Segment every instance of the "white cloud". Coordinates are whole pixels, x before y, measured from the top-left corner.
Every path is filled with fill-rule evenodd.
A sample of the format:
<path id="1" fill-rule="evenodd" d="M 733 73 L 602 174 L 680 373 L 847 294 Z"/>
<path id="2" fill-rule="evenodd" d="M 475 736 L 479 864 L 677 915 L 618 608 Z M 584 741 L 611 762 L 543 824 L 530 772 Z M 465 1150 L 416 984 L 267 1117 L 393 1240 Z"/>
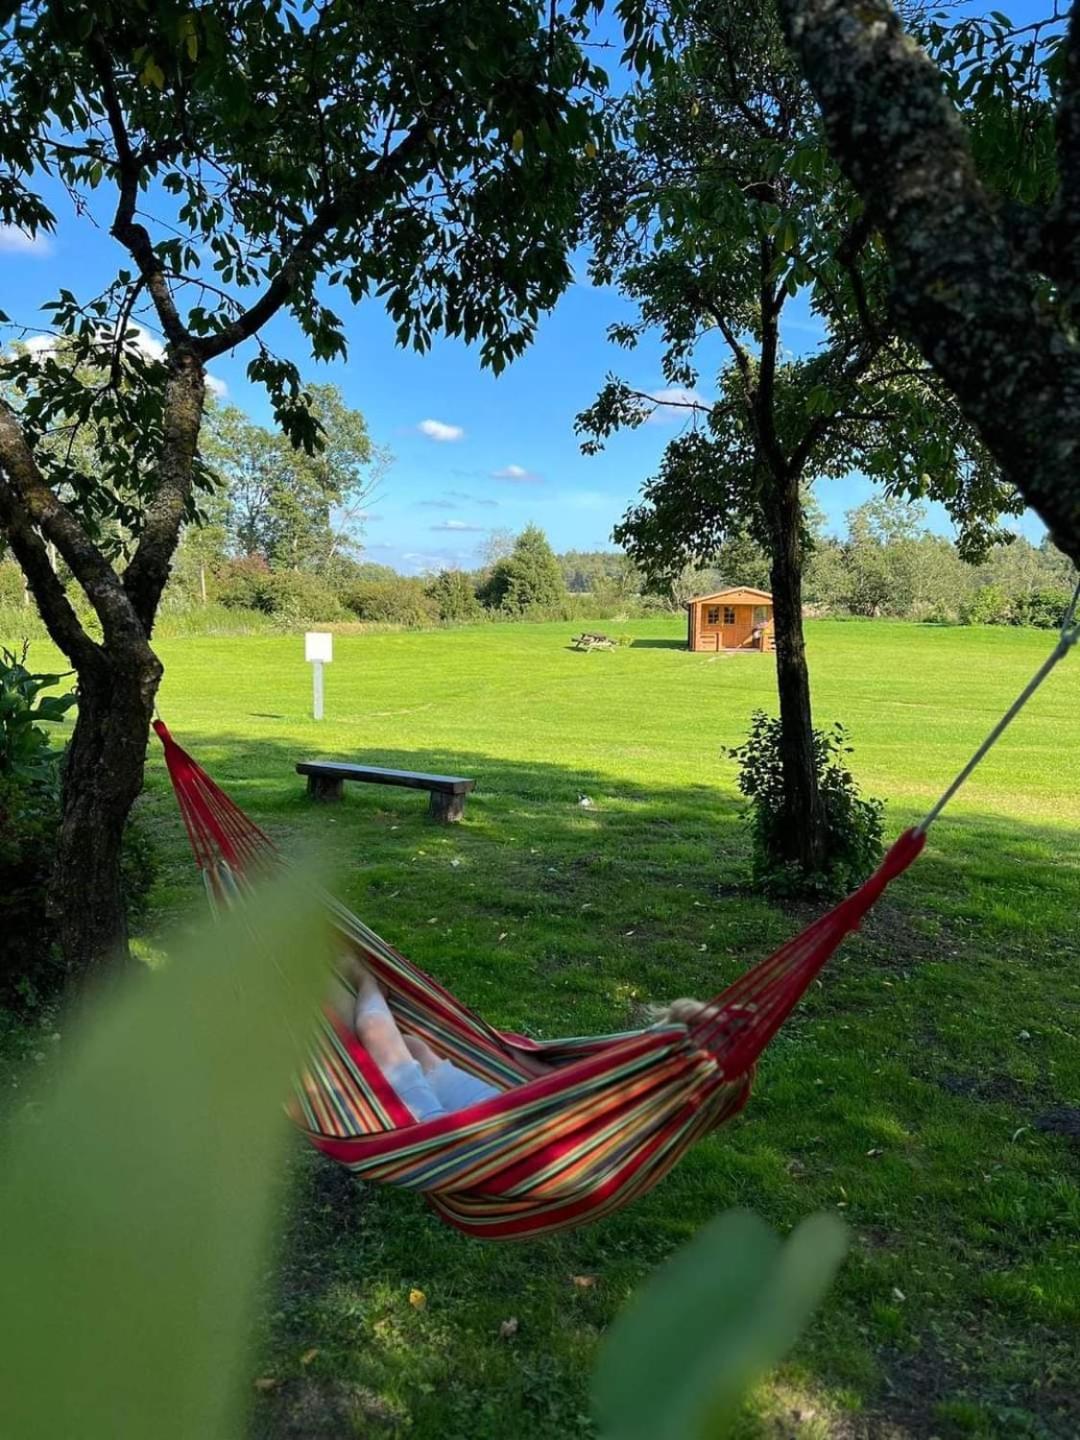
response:
<path id="1" fill-rule="evenodd" d="M 671 386 L 646 392 L 651 400 L 657 402 L 657 409 L 653 411 L 646 423 L 670 423 L 676 420 L 690 418 L 694 411 L 691 407 L 701 407 L 702 412 L 711 409 L 712 402 L 695 389 L 679 386 Z"/>
<path id="2" fill-rule="evenodd" d="M 165 346 L 147 331 L 137 326 L 130 326 L 127 332 L 127 341 L 148 359 L 155 361 L 163 359 L 165 352 Z M 27 351 L 32 355 L 44 355 L 55 351 L 59 346 L 62 338 L 54 335 L 33 335 L 23 342 Z M 226 382 L 207 372 L 206 379 L 207 389 L 218 399 L 224 398 L 228 393 Z M 100 331 L 102 348 L 108 352 L 114 341 L 114 332 L 103 326 Z"/>
<path id="3" fill-rule="evenodd" d="M 462 533 L 485 533 L 484 527 L 455 520 L 446 520 L 430 526 L 432 531 Z"/>
<path id="4" fill-rule="evenodd" d="M 33 355 L 46 354 L 55 349 L 58 343 L 56 337 L 49 335 L 33 335 L 22 342 L 28 352 Z"/>
<path id="5" fill-rule="evenodd" d="M 462 427 L 442 422 L 438 420 L 429 418 L 420 422 L 417 428 L 420 433 L 433 440 L 442 443 L 459 441 L 464 438 L 465 432 Z"/>
<path id="6" fill-rule="evenodd" d="M 517 464 L 510 464 L 491 472 L 492 478 L 510 483 L 523 484 L 536 484 L 543 483 L 541 476 L 532 472 Z"/>
<path id="7" fill-rule="evenodd" d="M 45 232 L 39 231 L 35 236 L 8 224 L 0 224 L 0 253 L 19 254 L 42 258 L 51 254 L 53 249 L 52 242 Z"/>

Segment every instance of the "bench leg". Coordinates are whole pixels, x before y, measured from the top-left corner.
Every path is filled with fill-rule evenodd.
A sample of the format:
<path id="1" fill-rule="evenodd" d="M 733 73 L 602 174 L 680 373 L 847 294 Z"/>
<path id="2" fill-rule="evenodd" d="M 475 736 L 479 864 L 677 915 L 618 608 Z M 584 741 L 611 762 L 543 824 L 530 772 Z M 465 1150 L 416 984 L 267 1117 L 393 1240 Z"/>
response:
<path id="1" fill-rule="evenodd" d="M 466 795 L 432 791 L 430 797 L 429 814 L 432 819 L 442 823 L 453 823 L 461 820 L 464 813 Z"/>
<path id="2" fill-rule="evenodd" d="M 321 802 L 335 802 L 341 800 L 343 793 L 343 780 L 339 778 L 310 774 L 307 778 L 307 795 L 313 800 Z"/>

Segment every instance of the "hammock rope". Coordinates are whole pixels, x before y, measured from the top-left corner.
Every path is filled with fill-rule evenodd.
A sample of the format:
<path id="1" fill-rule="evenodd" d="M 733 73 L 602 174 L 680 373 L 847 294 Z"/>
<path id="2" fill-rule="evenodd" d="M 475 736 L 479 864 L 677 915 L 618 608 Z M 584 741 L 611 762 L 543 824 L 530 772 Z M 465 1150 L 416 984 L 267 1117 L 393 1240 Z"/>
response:
<path id="1" fill-rule="evenodd" d="M 916 828 L 924 834 L 1002 736 L 1011 723 L 1021 712 L 1057 665 L 1080 640 L 1080 619 L 1077 614 L 1080 603 L 1080 580 L 1064 613 L 1057 642 L 1045 661 L 988 734 L 984 740 Z"/>
<path id="2" fill-rule="evenodd" d="M 296 1079 L 291 1116 L 317 1148 L 364 1179 L 420 1191 L 441 1218 L 474 1237 L 503 1240 L 529 1238 L 589 1222 L 625 1205 L 655 1185 L 697 1140 L 741 1111 L 749 1096 L 757 1060 L 839 945 L 925 847 L 926 831 L 1079 637 L 1079 583 L 1052 654 L 919 825 L 902 833 L 865 884 L 711 999 L 697 1021 L 611 1035 L 542 1041 L 495 1029 L 334 899 L 325 897 L 336 935 L 382 982 L 399 1026 L 460 1067 L 498 1087 L 500 1094 L 466 1109 L 417 1122 L 349 1028 L 328 1008 L 317 1026 L 305 1072 Z M 285 863 L 273 843 L 154 719 L 190 843 L 213 904 L 232 903 L 256 874 Z"/>

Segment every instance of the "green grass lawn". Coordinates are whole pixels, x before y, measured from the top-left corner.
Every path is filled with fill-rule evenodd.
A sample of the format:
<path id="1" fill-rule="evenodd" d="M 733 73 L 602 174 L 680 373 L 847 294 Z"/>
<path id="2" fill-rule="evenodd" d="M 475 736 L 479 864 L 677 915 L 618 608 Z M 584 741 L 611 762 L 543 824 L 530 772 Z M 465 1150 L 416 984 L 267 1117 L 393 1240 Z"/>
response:
<path id="1" fill-rule="evenodd" d="M 1080 1430 L 1080 1210 L 1077 1122 L 1080 1117 L 1080 659 L 1056 674 L 934 831 L 926 854 L 836 959 L 764 1059 L 751 1106 L 634 1208 L 582 1232 L 518 1247 L 483 1246 L 439 1226 L 416 1197 L 364 1187 L 298 1147 L 283 1263 L 269 1290 L 253 1375 L 276 1383 L 253 1394 L 252 1434 L 264 1440 L 401 1434 L 443 1440 L 555 1440 L 590 1433 L 586 1385 L 600 1333 L 647 1270 L 725 1206 L 747 1205 L 784 1231 L 813 1209 L 839 1209 L 853 1231 L 853 1248 L 829 1300 L 787 1365 L 747 1405 L 744 1437 L 1076 1436 Z M 160 711 L 178 736 L 288 852 L 321 852 L 344 899 L 382 933 L 498 1023 L 544 1036 L 633 1024 L 647 1001 L 715 991 L 809 918 L 750 895 L 733 768 L 721 749 L 741 740 L 751 709 L 775 703 L 771 658 L 691 655 L 680 648 L 681 621 L 631 622 L 635 644 L 607 654 L 569 651 L 571 625 L 491 626 L 442 632 L 336 636 L 324 723 L 309 719 L 310 675 L 298 636 L 167 639 Z M 881 622 L 813 622 L 807 626 L 817 722 L 846 721 L 863 790 L 886 800 L 889 832 L 917 820 L 1046 653 L 1052 637 L 1038 632 L 933 628 Z M 317 755 L 469 775 L 479 782 L 461 826 L 432 827 L 423 794 L 353 786 L 339 807 L 311 807 L 293 762 Z M 141 947 L 152 953 L 200 896 L 159 757 L 154 751 L 143 811 L 158 839 L 163 861 Z"/>

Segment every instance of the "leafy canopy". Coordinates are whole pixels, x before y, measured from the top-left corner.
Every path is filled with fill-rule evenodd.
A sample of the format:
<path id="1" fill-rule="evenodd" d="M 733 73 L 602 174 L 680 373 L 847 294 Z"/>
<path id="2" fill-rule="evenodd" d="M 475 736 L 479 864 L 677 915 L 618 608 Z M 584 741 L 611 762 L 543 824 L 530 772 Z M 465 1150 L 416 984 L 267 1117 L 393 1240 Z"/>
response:
<path id="1" fill-rule="evenodd" d="M 594 279 L 613 284 L 638 307 L 637 319 L 612 327 L 611 339 L 631 350 L 647 330 L 660 332 L 666 389 L 648 394 L 613 376 L 578 424 L 589 452 L 617 428 L 641 425 L 662 405 L 685 421 L 638 505 L 615 532 L 649 573 L 671 575 L 688 561 L 710 558 L 732 532 L 748 531 L 769 548 L 779 546 L 777 495 L 797 480 L 844 475 L 855 469 L 882 482 L 890 493 L 943 500 L 974 549 L 990 541 L 995 516 L 1017 504 L 934 375 L 890 327 L 887 302 L 888 269 L 882 247 L 865 222 L 862 206 L 829 158 L 816 106 L 783 41 L 773 9 L 714 0 L 691 10 L 672 9 L 673 58 L 621 102 L 619 152 L 597 177 L 589 199 Z M 808 354 L 794 354 L 791 301 L 802 296 L 823 339 Z M 699 392 L 702 374 L 715 378 L 715 399 Z"/>
<path id="2" fill-rule="evenodd" d="M 566 9 L 533 0 L 485 0 L 421 6 L 357 5 L 350 0 L 154 0 L 49 0 L 10 7 L 0 29 L 0 220 L 33 235 L 56 226 L 52 182 L 59 181 L 74 203 L 77 224 L 100 216 L 123 248 L 123 262 L 99 294 L 62 290 L 45 308 L 62 347 L 3 357 L 3 377 L 20 392 L 20 419 L 50 482 L 103 508 L 128 496 L 123 522 L 135 529 L 160 480 L 145 458 L 162 452 L 169 359 L 183 349 L 202 365 L 254 337 L 247 375 L 268 391 L 276 418 L 292 442 L 311 452 L 320 442 L 319 418 L 293 364 L 273 354 L 261 330 L 277 313 L 290 315 L 317 360 L 344 358 L 347 343 L 336 299 L 378 298 L 396 322 L 398 342 L 425 350 L 437 330 L 477 344 L 482 362 L 497 372 L 528 345 L 537 320 L 567 285 L 580 180 L 600 132 L 594 95 L 606 79 L 580 48 L 586 5 L 576 0 Z M 92 474 L 40 443 L 59 427 L 91 427 L 103 464 Z"/>

